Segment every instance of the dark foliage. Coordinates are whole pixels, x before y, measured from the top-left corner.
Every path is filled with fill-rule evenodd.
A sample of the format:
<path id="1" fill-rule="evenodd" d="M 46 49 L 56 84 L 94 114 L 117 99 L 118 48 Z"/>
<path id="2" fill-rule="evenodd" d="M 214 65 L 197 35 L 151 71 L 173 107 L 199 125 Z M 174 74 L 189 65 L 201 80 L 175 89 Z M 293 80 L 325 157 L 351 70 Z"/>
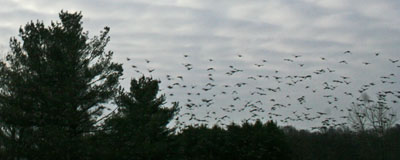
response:
<path id="1" fill-rule="evenodd" d="M 170 120 L 173 118 L 174 114 L 177 110 L 176 105 L 170 108 L 161 107 L 165 101 L 164 95 L 157 97 L 159 81 L 150 78 L 142 77 L 137 80 L 133 79 L 131 82 L 130 92 L 126 93 L 120 90 L 120 94 L 116 98 L 116 102 L 119 108 L 117 113 L 107 120 L 104 126 L 103 141 L 103 146 L 108 146 L 102 154 L 104 154 L 101 158 L 112 159 L 117 159 L 121 160 L 128 159 L 141 159 L 152 160 L 165 159 L 169 156 L 168 153 L 169 148 L 167 144 L 169 134 L 171 134 L 171 130 L 166 127 Z"/>
<path id="2" fill-rule="evenodd" d="M 362 132 L 353 132 L 347 128 L 329 129 L 323 132 L 310 132 L 306 130 L 297 130 L 292 127 L 287 127 L 283 128 L 287 136 L 290 147 L 293 152 L 292 157 L 295 160 L 331 159 L 352 160 L 384 160 L 392 160 L 399 159 L 400 155 L 400 124 L 395 127 L 388 129 L 385 135 L 380 136 L 373 130 Z"/>
<path id="3" fill-rule="evenodd" d="M 103 104 L 113 97 L 119 78 L 122 74 L 122 65 L 111 62 L 112 52 L 105 52 L 104 48 L 109 40 L 108 34 L 109 28 L 105 28 L 101 35 L 90 40 L 87 32 L 83 32 L 80 13 L 61 12 L 59 15 L 61 22 L 52 22 L 51 26 L 47 27 L 41 22 L 31 22 L 20 29 L 19 35 L 22 39 L 22 43 L 14 37 L 10 41 L 11 53 L 7 55 L 6 60 L 0 63 L 0 135 L 2 159 L 19 159 L 23 158 L 32 159 L 85 159 L 87 152 L 87 145 L 85 140 L 95 129 L 96 117 L 102 114 Z"/>
<path id="4" fill-rule="evenodd" d="M 185 129 L 182 133 L 178 135 L 180 157 L 177 159 L 225 159 L 252 160 L 261 159 L 265 160 L 272 159 L 270 160 L 277 159 L 282 160 L 290 158 L 289 148 L 286 141 L 284 133 L 271 121 L 264 124 L 257 120 L 255 124 L 245 123 L 240 126 L 235 124 L 228 125 L 226 130 L 218 127 L 209 128 L 202 126 L 198 128 L 192 127 Z"/>

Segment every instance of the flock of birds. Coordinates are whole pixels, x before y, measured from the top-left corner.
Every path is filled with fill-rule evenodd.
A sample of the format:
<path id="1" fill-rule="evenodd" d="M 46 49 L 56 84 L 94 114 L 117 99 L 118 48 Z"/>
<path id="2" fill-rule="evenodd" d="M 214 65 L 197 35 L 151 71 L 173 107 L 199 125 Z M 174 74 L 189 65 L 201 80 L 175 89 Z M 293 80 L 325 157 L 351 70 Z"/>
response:
<path id="1" fill-rule="evenodd" d="M 150 66 L 154 62 L 144 58 L 143 65 L 129 64 L 130 70 L 134 70 L 134 74 L 151 76 L 161 80 L 161 93 L 166 95 L 169 102 L 178 102 L 180 111 L 173 121 L 174 127 L 183 128 L 189 125 L 215 125 L 224 126 L 233 122 L 253 121 L 260 119 L 264 121 L 273 120 L 284 125 L 297 125 L 310 127 L 314 129 L 322 126 L 333 127 L 347 125 L 347 116 L 351 110 L 350 105 L 359 102 L 361 93 L 368 93 L 371 97 L 382 96 L 386 97 L 386 105 L 398 111 L 398 101 L 400 97 L 400 75 L 400 65 L 399 58 L 387 57 L 378 53 L 372 53 L 360 56 L 350 51 L 345 51 L 333 57 L 309 57 L 301 55 L 290 55 L 280 58 L 269 59 L 257 57 L 252 59 L 247 57 L 252 55 L 238 54 L 227 58 L 223 61 L 219 59 L 207 58 L 202 57 L 202 61 L 190 54 L 184 54 L 181 58 L 180 67 L 168 73 L 164 71 L 157 73 L 158 69 Z M 130 62 L 131 58 L 127 57 L 125 61 Z M 369 57 L 369 61 L 361 58 Z"/>

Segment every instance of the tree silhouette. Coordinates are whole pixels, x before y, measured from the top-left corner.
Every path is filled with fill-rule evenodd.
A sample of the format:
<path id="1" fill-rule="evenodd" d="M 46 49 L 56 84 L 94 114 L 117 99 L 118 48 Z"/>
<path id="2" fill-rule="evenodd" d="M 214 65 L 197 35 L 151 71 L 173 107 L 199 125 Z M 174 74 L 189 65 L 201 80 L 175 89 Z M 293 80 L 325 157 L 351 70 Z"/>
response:
<path id="1" fill-rule="evenodd" d="M 290 150 L 284 134 L 282 130 L 278 128 L 274 122 L 270 121 L 264 124 L 258 120 L 253 124 L 247 122 L 240 125 L 232 123 L 225 129 L 215 126 L 212 128 L 208 128 L 204 126 L 196 127 L 191 126 L 183 130 L 178 136 L 180 147 L 179 151 L 181 157 L 176 159 L 247 159 L 251 160 L 258 159 L 277 159 L 281 160 L 290 159 Z"/>
<path id="2" fill-rule="evenodd" d="M 70 13 L 62 11 L 59 15 L 61 22 L 52 22 L 48 28 L 40 21 L 29 23 L 19 30 L 20 41 L 16 38 L 11 38 L 10 43 L 11 51 L 7 56 L 5 60 L 0 63 L 0 139 L 2 143 L 1 150 L 5 159 L 85 159 L 87 145 L 85 141 L 94 129 L 97 117 L 102 114 L 103 106 L 115 93 L 119 78 L 122 74 L 122 65 L 111 62 L 113 51 L 106 52 L 105 48 L 109 40 L 109 27 L 105 28 L 100 35 L 89 39 L 88 32 L 83 31 L 81 19 L 81 13 Z"/>
<path id="3" fill-rule="evenodd" d="M 358 100 L 362 103 L 353 103 L 349 112 L 348 119 L 353 128 L 358 131 L 365 131 L 368 129 L 372 129 L 374 133 L 380 136 L 384 134 L 386 130 L 390 128 L 395 124 L 396 120 L 396 116 L 395 112 L 391 110 L 391 108 L 387 106 L 386 101 L 386 94 L 378 94 L 378 100 L 376 103 L 364 92 Z"/>
<path id="4" fill-rule="evenodd" d="M 169 122 L 173 117 L 177 109 L 176 103 L 172 108 L 162 107 L 165 102 L 165 98 L 164 95 L 157 97 L 159 87 L 158 85 L 159 81 L 143 76 L 137 80 L 135 79 L 131 80 L 130 92 L 125 93 L 122 89 L 116 99 L 116 103 L 118 106 L 118 112 L 110 118 L 106 120 L 105 127 L 105 135 L 107 138 L 106 146 L 109 146 L 108 151 L 104 157 L 108 157 L 111 159 L 166 159 L 168 156 L 168 136 L 172 130 L 166 127 Z"/>

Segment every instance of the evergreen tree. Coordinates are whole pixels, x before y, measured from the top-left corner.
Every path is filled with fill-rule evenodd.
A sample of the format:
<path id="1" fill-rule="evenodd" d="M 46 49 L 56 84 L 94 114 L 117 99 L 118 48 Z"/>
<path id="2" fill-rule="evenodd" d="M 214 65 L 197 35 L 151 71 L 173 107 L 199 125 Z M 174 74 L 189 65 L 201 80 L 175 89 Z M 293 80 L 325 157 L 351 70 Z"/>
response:
<path id="1" fill-rule="evenodd" d="M 48 28 L 40 21 L 29 23 L 18 32 L 22 42 L 15 38 L 11 38 L 10 43 L 11 51 L 4 60 L 0 62 L 0 140 L 3 159 L 82 159 L 86 159 L 86 140 L 95 129 L 96 119 L 101 114 L 105 104 L 115 93 L 119 78 L 122 74 L 122 65 L 111 62 L 113 51 L 106 52 L 105 48 L 109 40 L 109 27 L 105 28 L 100 35 L 89 39 L 88 32 L 83 31 L 81 19 L 81 13 L 70 13 L 61 11 L 59 15 L 61 22 L 52 22 Z"/>
<path id="2" fill-rule="evenodd" d="M 161 107 L 165 102 L 165 95 L 157 96 L 159 89 L 159 81 L 143 76 L 137 80 L 135 79 L 131 80 L 130 92 L 125 93 L 122 89 L 116 98 L 116 102 L 118 106 L 118 112 L 105 122 L 105 134 L 107 141 L 104 146 L 112 148 L 107 148 L 103 158 L 110 159 L 117 159 L 121 160 L 128 159 L 143 159 L 150 160 L 167 159 L 170 148 L 168 146 L 168 135 L 173 131 L 166 127 L 169 122 L 173 117 L 178 108 L 175 104 L 172 108 Z"/>

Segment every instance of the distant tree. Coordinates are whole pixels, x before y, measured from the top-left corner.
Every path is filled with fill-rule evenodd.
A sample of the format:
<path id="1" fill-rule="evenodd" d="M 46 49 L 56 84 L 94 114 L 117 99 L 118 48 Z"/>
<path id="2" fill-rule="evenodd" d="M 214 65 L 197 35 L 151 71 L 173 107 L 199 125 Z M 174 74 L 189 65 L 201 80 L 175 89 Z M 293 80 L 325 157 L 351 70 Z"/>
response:
<path id="1" fill-rule="evenodd" d="M 278 160 L 290 159 L 290 151 L 286 137 L 283 131 L 279 128 L 275 122 L 269 121 L 264 124 L 259 120 L 258 120 L 253 124 L 246 122 L 241 125 L 241 126 L 233 124 L 227 126 L 228 136 L 228 140 L 227 142 L 230 149 L 232 158 L 236 157 L 239 159 L 250 159 L 254 160 L 259 159 L 267 160 L 280 159 Z"/>
<path id="2" fill-rule="evenodd" d="M 400 124 L 396 124 L 395 126 L 391 128 L 386 132 L 385 139 L 386 143 L 385 141 L 386 148 L 385 146 L 386 152 L 386 159 L 400 159 Z"/>
<path id="3" fill-rule="evenodd" d="M 354 132 L 345 126 L 337 127 L 335 128 L 331 127 L 324 131 L 311 132 L 307 130 L 297 130 L 292 127 L 283 127 L 292 152 L 292 160 L 316 159 L 337 160 L 337 159 L 344 160 L 375 160 L 379 159 L 392 160 L 397 160 L 400 156 L 400 125 L 395 125 L 397 126 L 388 129 L 383 137 L 371 132 Z"/>
<path id="4" fill-rule="evenodd" d="M 281 160 L 290 159 L 290 151 L 286 137 L 281 129 L 279 129 L 275 123 L 271 121 L 264 124 L 259 120 L 252 124 L 247 122 L 240 125 L 234 124 L 229 124 L 225 130 L 216 126 L 212 128 L 208 128 L 204 126 L 196 127 L 189 127 L 185 129 L 179 134 L 181 157 L 176 159 L 211 159 L 209 160 L 218 159 L 234 159 L 255 160 L 259 159 L 266 160 Z"/>
<path id="5" fill-rule="evenodd" d="M 226 144 L 227 138 L 226 140 L 227 131 L 217 126 L 212 127 L 214 128 L 209 128 L 203 125 L 196 127 L 190 126 L 184 129 L 181 133 L 177 135 L 178 149 L 178 156 L 174 159 L 191 160 L 201 160 L 206 159 L 210 160 L 219 159 L 229 159 L 229 154 L 231 154 L 231 150 L 228 150 Z"/>
<path id="6" fill-rule="evenodd" d="M 366 93 L 363 93 L 360 98 L 358 98 L 359 103 L 353 103 L 349 111 L 348 119 L 353 128 L 361 134 L 357 137 L 360 144 L 360 155 L 361 159 L 388 159 L 387 152 L 388 148 L 386 137 L 386 132 L 395 125 L 396 121 L 396 115 L 394 111 L 387 105 L 386 100 L 386 94 L 379 92 L 377 97 L 378 99 L 376 102 L 369 97 Z"/>
<path id="7" fill-rule="evenodd" d="M 167 125 L 174 116 L 177 109 L 177 104 L 169 108 L 163 106 L 165 102 L 165 95 L 158 96 L 159 86 L 159 81 L 148 77 L 143 76 L 137 80 L 135 79 L 131 80 L 131 86 L 129 92 L 120 91 L 120 93 L 116 98 L 116 103 L 118 107 L 118 112 L 106 120 L 104 127 L 106 139 L 105 145 L 108 147 L 105 157 L 112 159 L 124 160 L 125 159 L 156 160 L 169 158 L 168 152 L 173 149 L 168 147 L 168 135 L 172 133 L 171 129 L 167 128 Z"/>
<path id="8" fill-rule="evenodd" d="M 386 130 L 393 126 L 396 122 L 396 115 L 394 111 L 386 104 L 386 94 L 378 94 L 378 100 L 376 103 L 365 93 L 357 100 L 362 103 L 354 103 L 352 104 L 349 112 L 348 119 L 353 128 L 358 131 L 366 131 L 367 129 L 371 129 L 377 134 L 381 136 L 385 133 Z"/>
<path id="9" fill-rule="evenodd" d="M 61 11 L 59 15 L 61 22 L 52 22 L 48 28 L 40 21 L 27 23 L 19 32 L 22 43 L 16 38 L 11 38 L 10 43 L 11 51 L 0 64 L 0 148 L 3 155 L 2 159 L 38 159 L 42 160 L 47 159 L 69 160 L 86 159 L 87 151 L 86 139 L 90 136 L 95 129 L 96 119 L 102 112 L 105 104 L 113 97 L 117 87 L 119 78 L 122 74 L 122 65 L 111 62 L 113 52 L 106 52 L 105 48 L 109 40 L 109 27 L 105 28 L 100 35 L 89 39 L 88 32 L 83 31 L 81 19 L 81 13 L 70 13 Z"/>

